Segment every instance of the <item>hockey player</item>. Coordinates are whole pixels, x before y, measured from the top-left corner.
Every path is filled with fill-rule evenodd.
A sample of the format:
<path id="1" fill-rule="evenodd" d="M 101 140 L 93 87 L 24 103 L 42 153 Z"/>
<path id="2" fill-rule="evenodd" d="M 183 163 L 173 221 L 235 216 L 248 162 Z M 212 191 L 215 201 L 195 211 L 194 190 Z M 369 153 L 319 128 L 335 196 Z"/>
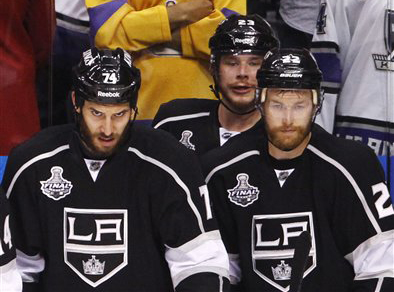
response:
<path id="1" fill-rule="evenodd" d="M 228 286 L 228 257 L 210 210 L 209 197 L 197 162 L 183 146 L 166 133 L 131 123 L 136 113 L 137 94 L 140 84 L 139 70 L 133 66 L 131 56 L 120 48 L 114 51 L 93 49 L 85 52 L 81 61 L 75 69 L 75 80 L 72 98 L 76 114 L 77 125 L 65 125 L 48 128 L 15 149 L 10 155 L 3 182 L 13 211 L 12 230 L 15 235 L 18 263 L 23 278 L 25 291 L 36 288 L 40 291 L 109 291 L 220 291 Z M 167 154 L 176 150 L 177 158 Z"/>
<path id="2" fill-rule="evenodd" d="M 198 154 L 202 154 L 227 142 L 229 138 L 242 132 L 253 133 L 257 131 L 259 127 L 257 123 L 261 117 L 258 111 L 255 111 L 254 102 L 254 94 L 257 83 L 256 78 L 256 72 L 260 67 L 264 54 L 270 49 L 279 45 L 271 26 L 262 18 L 257 15 L 243 16 L 239 15 L 230 17 L 219 25 L 215 33 L 211 38 L 209 44 L 211 51 L 211 70 L 215 83 L 212 89 L 218 100 L 194 99 L 183 99 L 175 100 L 161 106 L 153 122 L 154 127 L 165 130 L 171 133 L 183 144 L 188 148 L 194 150 Z"/>
<path id="3" fill-rule="evenodd" d="M 361 144 L 332 136 L 313 122 L 321 104 L 320 88 L 321 74 L 311 54 L 307 50 L 283 49 L 268 52 L 257 76 L 259 86 L 258 103 L 261 108 L 266 129 L 266 136 L 251 136 L 236 140 L 220 149 L 215 149 L 202 157 L 215 214 L 218 220 L 223 240 L 230 255 L 230 279 L 234 285 L 240 285 L 242 291 L 290 291 L 309 292 L 382 291 L 394 291 L 394 212 L 382 169 L 372 150 Z M 311 247 L 308 251 L 308 239 L 303 246 L 300 235 L 305 231 L 309 234 Z M 298 273 L 303 280 L 301 290 L 299 282 L 293 281 Z M 297 258 L 301 251 L 305 251 L 305 257 Z"/>
<path id="4" fill-rule="evenodd" d="M 333 133 L 337 136 L 358 141 L 367 145 L 375 151 L 386 172 L 386 179 L 390 188 L 393 204 L 394 182 L 394 103 L 394 0 L 369 1 L 347 0 L 322 0 L 311 49 L 323 73 L 323 86 L 325 93 L 325 98 L 323 110 L 316 121 L 328 131 Z"/>
<path id="5" fill-rule="evenodd" d="M 9 221 L 9 203 L 1 187 L 0 189 L 0 291 L 13 292 L 17 292 L 22 291 L 22 282 L 21 277 L 17 270 L 16 266 L 15 253 L 15 248 L 13 244 L 10 230 Z"/>
<path id="6" fill-rule="evenodd" d="M 246 14 L 246 0 L 121 0 L 85 0 L 88 9 L 90 20 L 90 33 L 96 46 L 102 48 L 112 48 L 121 47 L 133 53 L 135 57 L 135 66 L 142 71 L 142 84 L 139 96 L 139 120 L 143 120 L 150 124 L 160 105 L 176 98 L 187 98 L 198 96 L 209 97 L 209 85 L 212 81 L 209 72 L 209 55 L 208 40 L 220 22 L 233 14 Z"/>

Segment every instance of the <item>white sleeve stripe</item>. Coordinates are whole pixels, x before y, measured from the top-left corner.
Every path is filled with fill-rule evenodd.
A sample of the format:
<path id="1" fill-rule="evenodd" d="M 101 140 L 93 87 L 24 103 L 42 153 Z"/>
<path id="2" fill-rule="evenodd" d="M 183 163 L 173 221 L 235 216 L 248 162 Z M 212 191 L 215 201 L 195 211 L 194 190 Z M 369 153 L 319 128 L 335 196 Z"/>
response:
<path id="1" fill-rule="evenodd" d="M 381 290 L 381 289 L 383 282 L 383 278 L 379 278 L 377 284 L 376 288 L 374 292 L 380 292 Z"/>
<path id="2" fill-rule="evenodd" d="M 194 274 L 205 272 L 211 272 L 227 278 L 229 273 L 229 265 L 228 256 L 223 243 L 217 230 L 209 232 L 203 233 L 192 240 L 177 248 L 171 248 L 166 245 L 165 257 L 169 267 L 174 286 L 175 287 L 183 280 Z"/>
<path id="3" fill-rule="evenodd" d="M 186 185 L 179 177 L 175 172 L 175 171 L 166 165 L 159 161 L 151 157 L 145 155 L 135 148 L 129 146 L 128 151 L 135 153 L 136 155 L 142 159 L 155 165 L 162 169 L 172 176 L 175 181 L 184 191 L 187 197 L 187 201 L 190 207 L 194 213 L 198 222 L 199 227 L 201 232 L 204 233 L 205 231 L 203 224 L 202 218 L 197 208 L 192 200 L 190 191 Z"/>
<path id="4" fill-rule="evenodd" d="M 260 155 L 260 152 L 256 150 L 252 150 L 247 152 L 246 152 L 234 158 L 223 164 L 217 166 L 212 170 L 210 172 L 207 176 L 205 180 L 205 181 L 207 185 L 213 175 L 218 171 L 228 166 L 244 159 L 250 156 L 255 155 Z"/>
<path id="5" fill-rule="evenodd" d="M 17 256 L 16 258 L 16 262 L 18 270 L 22 277 L 23 282 L 38 282 L 39 274 L 40 273 L 44 270 L 45 266 L 45 261 L 43 257 L 39 254 L 38 254 L 34 256 L 29 256 L 17 249 L 16 252 Z"/>
<path id="6" fill-rule="evenodd" d="M 221 240 L 221 236 L 219 230 L 215 230 L 211 231 L 202 233 L 196 237 L 192 240 L 178 247 L 174 248 L 167 245 L 164 246 L 169 249 L 175 249 L 182 252 L 183 253 L 187 253 L 199 247 L 200 245 L 209 240 Z"/>
<path id="7" fill-rule="evenodd" d="M 388 277 L 394 278 L 394 230 L 390 230 L 378 234 L 361 243 L 353 252 L 345 256 L 345 259 L 349 261 L 353 265 L 355 274 L 355 280 L 359 280 L 375 278 Z"/>
<path id="8" fill-rule="evenodd" d="M 219 292 L 223 292 L 223 277 L 222 276 L 218 276 L 219 278 Z"/>
<path id="9" fill-rule="evenodd" d="M 230 270 L 230 282 L 233 286 L 234 285 L 238 284 L 241 280 L 242 275 L 240 267 L 240 259 L 239 254 L 229 254 Z"/>
<path id="10" fill-rule="evenodd" d="M 14 292 L 18 292 L 22 291 L 22 280 L 20 275 L 16 267 L 16 261 L 15 259 L 3 266 L 0 266 L 0 291 Z"/>
<path id="11" fill-rule="evenodd" d="M 33 164 L 39 161 L 53 156 L 60 152 L 61 152 L 70 148 L 71 147 L 67 144 L 62 146 L 61 146 L 53 150 L 39 155 L 35 157 L 28 161 L 24 164 L 21 167 L 16 173 L 13 178 L 9 186 L 6 194 L 7 198 L 9 198 L 15 183 L 23 171 Z"/>
<path id="12" fill-rule="evenodd" d="M 352 186 L 361 202 L 364 209 L 371 223 L 375 229 L 376 232 L 379 233 L 381 232 L 381 229 L 376 219 L 373 215 L 372 212 L 369 207 L 361 190 L 356 182 L 352 176 L 347 170 L 347 169 L 340 164 L 340 163 L 323 153 L 319 150 L 310 144 L 306 147 L 318 156 L 324 160 L 325 160 L 331 164 L 339 170 L 345 176 Z"/>
<path id="13" fill-rule="evenodd" d="M 15 268 L 16 268 L 16 259 L 14 259 L 8 262 L 9 263 L 2 265 L 4 266 L 0 266 L 1 271 L 3 272 L 7 272 Z M 0 274 L 1 276 L 1 272 Z"/>
<path id="14" fill-rule="evenodd" d="M 202 112 L 200 113 L 185 115 L 171 117 L 164 119 L 155 125 L 154 128 L 156 128 L 156 129 L 162 125 L 169 122 L 182 120 L 189 119 L 197 118 L 210 115 L 210 112 Z"/>

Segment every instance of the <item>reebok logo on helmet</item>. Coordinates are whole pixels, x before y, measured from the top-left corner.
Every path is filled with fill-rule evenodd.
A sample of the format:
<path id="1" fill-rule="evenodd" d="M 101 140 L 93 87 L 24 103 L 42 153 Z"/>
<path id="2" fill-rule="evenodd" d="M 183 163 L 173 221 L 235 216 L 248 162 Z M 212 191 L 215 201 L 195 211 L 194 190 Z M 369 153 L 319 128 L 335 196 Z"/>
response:
<path id="1" fill-rule="evenodd" d="M 118 92 L 106 92 L 98 91 L 98 94 L 96 94 L 100 97 L 116 97 L 114 98 L 120 97 L 120 93 Z"/>
<path id="2" fill-rule="evenodd" d="M 236 43 L 240 43 L 244 44 L 253 45 L 254 43 L 254 39 L 252 38 L 244 38 L 246 39 L 235 38 L 234 42 Z"/>

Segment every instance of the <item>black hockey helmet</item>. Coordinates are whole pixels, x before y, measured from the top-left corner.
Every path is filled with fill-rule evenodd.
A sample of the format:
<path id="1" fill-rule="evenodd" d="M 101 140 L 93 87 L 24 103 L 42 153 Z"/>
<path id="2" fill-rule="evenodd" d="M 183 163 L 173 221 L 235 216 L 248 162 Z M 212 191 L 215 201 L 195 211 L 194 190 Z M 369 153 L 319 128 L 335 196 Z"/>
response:
<path id="1" fill-rule="evenodd" d="M 269 51 L 265 56 L 261 67 L 257 72 L 257 78 L 259 90 L 256 91 L 256 102 L 260 104 L 265 101 L 266 93 L 266 88 L 282 88 L 305 89 L 311 89 L 313 94 L 313 102 L 319 109 L 322 101 L 321 87 L 322 73 L 319 69 L 315 59 L 309 51 L 305 49 L 297 49 L 287 48 L 285 49 L 274 49 Z"/>
<path id="2" fill-rule="evenodd" d="M 78 65 L 73 68 L 73 88 L 75 92 L 77 106 L 83 105 L 83 101 L 86 100 L 101 103 L 111 103 L 109 104 L 129 102 L 131 108 L 136 108 L 138 93 L 141 84 L 140 71 L 132 65 L 133 60 L 129 53 L 120 48 L 114 50 L 93 48 L 84 52 L 81 60 Z"/>
<path id="3" fill-rule="evenodd" d="M 217 28 L 215 34 L 209 39 L 209 46 L 211 50 L 211 60 L 210 58 L 211 71 L 214 81 L 214 86 L 210 86 L 212 91 L 217 99 L 229 110 L 234 113 L 242 115 L 254 111 L 254 107 L 247 111 L 243 112 L 239 112 L 232 109 L 230 105 L 225 102 L 220 93 L 220 83 L 219 68 L 220 58 L 224 55 L 230 55 L 251 54 L 264 56 L 268 50 L 279 46 L 279 41 L 269 23 L 260 16 L 256 14 L 251 15 L 232 15 L 226 20 L 222 21 Z"/>
<path id="4" fill-rule="evenodd" d="M 269 23 L 260 16 L 256 14 L 251 15 L 232 15 L 218 26 L 215 33 L 209 40 L 209 47 L 211 50 L 211 68 L 215 71 L 221 55 L 228 54 L 256 54 L 265 55 L 268 50 L 279 46 L 279 41 Z"/>

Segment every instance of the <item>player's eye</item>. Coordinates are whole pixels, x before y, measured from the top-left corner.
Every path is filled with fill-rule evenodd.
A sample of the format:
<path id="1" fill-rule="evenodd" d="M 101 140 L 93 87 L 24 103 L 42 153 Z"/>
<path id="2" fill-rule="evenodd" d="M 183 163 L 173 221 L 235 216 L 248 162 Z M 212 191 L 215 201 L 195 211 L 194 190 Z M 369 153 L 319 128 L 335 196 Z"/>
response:
<path id="1" fill-rule="evenodd" d="M 91 111 L 92 115 L 98 117 L 102 116 L 102 113 L 94 109 L 91 109 Z"/>
<path id="2" fill-rule="evenodd" d="M 224 64 L 230 66 L 236 66 L 237 64 L 238 63 L 234 60 L 230 59 L 226 60 L 225 60 Z"/>
<path id="3" fill-rule="evenodd" d="M 299 103 L 295 105 L 294 108 L 296 110 L 303 110 L 308 106 L 304 103 Z"/>
<path id="4" fill-rule="evenodd" d="M 113 115 L 116 117 L 121 117 L 125 115 L 125 111 L 120 112 Z"/>
<path id="5" fill-rule="evenodd" d="M 273 103 L 269 106 L 273 109 L 276 110 L 280 110 L 284 107 L 280 104 L 278 103 Z"/>
<path id="6" fill-rule="evenodd" d="M 249 65 L 252 66 L 256 66 L 260 67 L 262 63 L 262 61 L 260 60 L 253 60 L 249 62 Z"/>

